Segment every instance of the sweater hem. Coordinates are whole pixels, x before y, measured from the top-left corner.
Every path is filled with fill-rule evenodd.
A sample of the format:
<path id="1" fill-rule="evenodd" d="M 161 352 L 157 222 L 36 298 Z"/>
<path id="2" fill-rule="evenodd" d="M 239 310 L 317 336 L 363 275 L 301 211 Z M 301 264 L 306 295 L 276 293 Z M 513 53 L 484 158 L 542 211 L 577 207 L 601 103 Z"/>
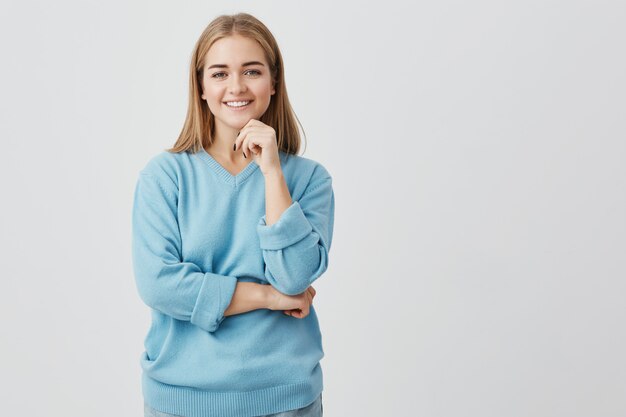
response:
<path id="1" fill-rule="evenodd" d="M 142 390 L 145 402 L 151 407 L 159 411 L 184 417 L 254 417 L 302 408 L 312 403 L 323 392 L 323 376 L 321 367 L 318 363 L 309 380 L 303 382 L 276 386 L 250 391 L 236 391 L 224 392 L 205 390 L 190 387 L 170 385 L 158 381 L 148 376 L 144 370 L 142 374 Z"/>

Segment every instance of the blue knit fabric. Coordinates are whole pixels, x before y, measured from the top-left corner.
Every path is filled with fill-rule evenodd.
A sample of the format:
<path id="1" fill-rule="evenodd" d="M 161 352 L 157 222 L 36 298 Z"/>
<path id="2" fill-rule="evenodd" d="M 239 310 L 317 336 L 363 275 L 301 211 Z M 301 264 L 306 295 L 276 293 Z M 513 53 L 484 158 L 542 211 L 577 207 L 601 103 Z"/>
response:
<path id="1" fill-rule="evenodd" d="M 224 317 L 238 281 L 254 282 L 273 286 L 282 293 L 292 295 L 302 293 L 326 271 L 334 224 L 334 196 L 331 176 L 321 164 L 310 159 L 279 152 L 282 170 L 293 201 L 274 224 L 267 226 L 265 220 L 265 179 L 256 162 L 252 161 L 238 175 L 232 175 L 205 151 L 172 153 L 164 151 L 152 157 L 138 175 L 132 211 L 132 252 L 135 280 L 139 296 L 150 309 L 152 322 L 144 341 L 145 351 L 140 355 L 144 401 L 156 410 L 186 417 L 251 417 L 301 408 L 315 400 L 323 390 L 323 376 L 320 361 L 324 355 L 318 320 L 313 304 L 308 316 L 301 320 L 267 308 Z"/>

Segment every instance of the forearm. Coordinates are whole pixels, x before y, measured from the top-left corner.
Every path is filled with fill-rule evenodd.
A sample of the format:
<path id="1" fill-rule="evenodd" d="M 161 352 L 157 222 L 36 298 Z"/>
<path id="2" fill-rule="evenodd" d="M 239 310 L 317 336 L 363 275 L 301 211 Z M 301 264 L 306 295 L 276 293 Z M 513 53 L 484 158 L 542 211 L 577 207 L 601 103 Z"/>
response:
<path id="1" fill-rule="evenodd" d="M 269 283 L 281 293 L 288 295 L 300 294 L 327 270 L 328 262 L 328 253 L 331 245 L 334 220 L 334 194 L 332 188 L 332 178 L 321 168 L 315 178 L 310 180 L 303 194 L 294 195 L 295 200 L 281 212 L 277 214 L 279 204 L 289 202 L 280 198 L 281 182 L 279 177 L 266 177 L 266 215 L 261 218 L 257 224 L 257 233 L 265 264 L 265 276 Z M 268 226 L 267 216 L 279 216 Z"/>
<path id="2" fill-rule="evenodd" d="M 282 171 L 279 170 L 265 175 L 265 186 L 266 196 L 265 200 L 266 204 L 266 222 L 267 226 L 274 224 L 279 219 L 281 215 L 293 202 Z"/>
<path id="3" fill-rule="evenodd" d="M 237 282 L 237 284 L 230 304 L 225 311 L 224 316 L 234 315 L 262 308 L 268 308 L 268 294 L 269 286 L 252 282 Z"/>

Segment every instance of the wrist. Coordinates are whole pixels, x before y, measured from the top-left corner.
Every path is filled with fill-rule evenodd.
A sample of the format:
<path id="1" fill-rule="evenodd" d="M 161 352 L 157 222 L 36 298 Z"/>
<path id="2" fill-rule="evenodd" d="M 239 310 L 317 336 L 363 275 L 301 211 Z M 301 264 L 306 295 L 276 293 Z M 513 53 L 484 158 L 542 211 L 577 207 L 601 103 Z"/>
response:
<path id="1" fill-rule="evenodd" d="M 263 172 L 263 174 L 266 179 L 280 179 L 283 177 L 283 173 L 281 168 L 280 167 L 278 168 L 274 168 L 267 171 Z"/>
<path id="2" fill-rule="evenodd" d="M 263 309 L 264 308 L 272 310 L 274 303 L 275 294 L 271 285 L 263 284 L 259 284 L 260 294 L 261 305 Z"/>

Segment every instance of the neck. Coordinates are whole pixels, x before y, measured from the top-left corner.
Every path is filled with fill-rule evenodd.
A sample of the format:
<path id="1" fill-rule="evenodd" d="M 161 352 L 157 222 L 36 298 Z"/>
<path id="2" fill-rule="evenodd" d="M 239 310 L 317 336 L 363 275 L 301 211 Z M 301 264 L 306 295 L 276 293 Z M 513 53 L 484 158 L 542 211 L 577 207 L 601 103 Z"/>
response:
<path id="1" fill-rule="evenodd" d="M 241 150 L 233 151 L 233 146 L 238 135 L 239 131 L 235 129 L 227 128 L 217 129 L 216 125 L 215 135 L 213 137 L 213 142 L 207 150 L 212 156 L 216 156 L 224 160 L 226 160 L 234 164 L 244 161 L 249 161 L 249 159 L 245 159 Z"/>

